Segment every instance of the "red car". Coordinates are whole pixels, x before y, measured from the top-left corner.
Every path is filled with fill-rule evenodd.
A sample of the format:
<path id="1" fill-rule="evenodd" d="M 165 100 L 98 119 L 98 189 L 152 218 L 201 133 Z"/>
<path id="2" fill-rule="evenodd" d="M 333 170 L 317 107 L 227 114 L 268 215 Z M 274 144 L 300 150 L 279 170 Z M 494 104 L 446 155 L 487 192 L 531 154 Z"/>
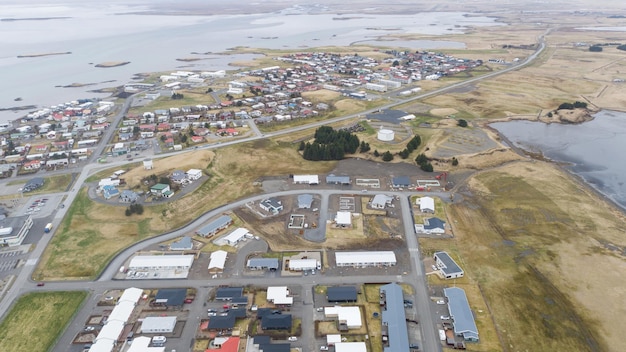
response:
<path id="1" fill-rule="evenodd" d="M 37 285 L 39 287 L 46 285 L 42 282 L 38 282 Z"/>

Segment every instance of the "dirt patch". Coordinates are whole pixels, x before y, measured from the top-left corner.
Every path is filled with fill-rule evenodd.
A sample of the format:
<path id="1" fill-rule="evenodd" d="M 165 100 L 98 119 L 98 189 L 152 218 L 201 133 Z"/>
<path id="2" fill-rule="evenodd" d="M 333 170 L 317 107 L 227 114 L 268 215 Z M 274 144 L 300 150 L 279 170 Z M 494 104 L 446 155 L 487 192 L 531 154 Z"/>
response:
<path id="1" fill-rule="evenodd" d="M 434 108 L 429 111 L 431 115 L 442 117 L 446 117 L 458 113 L 458 110 L 457 110 L 453 108 Z"/>
<path id="2" fill-rule="evenodd" d="M 205 169 L 213 159 L 215 155 L 212 151 L 204 150 L 199 150 L 188 153 L 180 154 L 175 156 L 153 160 L 153 168 L 149 170 L 144 169 L 143 164 L 141 164 L 130 170 L 122 176 L 130 187 L 133 187 L 141 184 L 142 179 L 153 174 L 158 175 L 168 175 L 175 170 L 181 170 L 186 171 L 192 168 L 196 168 Z"/>

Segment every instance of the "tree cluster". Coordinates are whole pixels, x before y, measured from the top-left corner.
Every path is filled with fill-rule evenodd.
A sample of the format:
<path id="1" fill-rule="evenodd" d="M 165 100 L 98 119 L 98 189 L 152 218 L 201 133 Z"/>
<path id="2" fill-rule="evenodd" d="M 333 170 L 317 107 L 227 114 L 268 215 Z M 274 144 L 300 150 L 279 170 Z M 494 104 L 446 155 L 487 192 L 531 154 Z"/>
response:
<path id="1" fill-rule="evenodd" d="M 597 45 L 593 45 L 589 47 L 589 51 L 592 52 L 602 52 L 603 50 L 603 48 L 601 46 Z"/>
<path id="2" fill-rule="evenodd" d="M 171 99 L 175 100 L 179 100 L 184 98 L 184 95 L 180 93 L 174 93 L 171 95 Z"/>
<path id="3" fill-rule="evenodd" d="M 300 144 L 300 149 L 303 153 L 303 159 L 315 161 L 322 160 L 340 160 L 344 158 L 346 154 L 352 154 L 356 152 L 360 145 L 358 137 L 350 132 L 341 130 L 335 131 L 331 126 L 322 126 L 315 131 L 314 140 L 312 143 Z"/>
<path id="4" fill-rule="evenodd" d="M 132 214 L 136 214 L 140 215 L 143 214 L 144 210 L 143 206 L 140 204 L 131 204 L 125 211 L 125 215 L 127 216 L 131 216 Z"/>
<path id="5" fill-rule="evenodd" d="M 463 119 L 459 119 L 457 122 L 457 126 L 462 127 L 464 128 L 468 126 L 468 125 L 467 121 Z"/>
<path id="6" fill-rule="evenodd" d="M 397 154 L 403 159 L 407 159 L 409 157 L 410 153 L 417 149 L 421 143 L 421 139 L 419 135 L 415 135 L 407 144 L 406 148 Z"/>
<path id="7" fill-rule="evenodd" d="M 419 165 L 421 170 L 428 172 L 433 172 L 433 166 L 425 155 L 425 154 L 422 153 L 417 156 L 415 160 L 418 165 Z"/>
<path id="8" fill-rule="evenodd" d="M 618 51 L 619 50 L 626 51 L 626 44 L 621 45 L 617 46 Z"/>
<path id="9" fill-rule="evenodd" d="M 572 110 L 576 108 L 587 108 L 587 104 L 588 103 L 584 102 L 577 101 L 572 104 L 573 103 L 563 103 L 560 105 L 559 106 L 557 110 L 565 109 L 566 110 Z"/>

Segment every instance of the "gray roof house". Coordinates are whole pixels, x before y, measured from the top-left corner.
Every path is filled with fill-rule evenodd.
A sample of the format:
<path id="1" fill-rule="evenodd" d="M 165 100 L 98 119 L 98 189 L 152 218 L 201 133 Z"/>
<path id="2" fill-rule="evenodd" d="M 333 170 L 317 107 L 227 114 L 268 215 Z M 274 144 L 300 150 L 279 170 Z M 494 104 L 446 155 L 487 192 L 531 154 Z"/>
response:
<path id="1" fill-rule="evenodd" d="M 464 272 L 455 261 L 451 258 L 447 252 L 442 251 L 434 253 L 434 258 L 436 262 L 437 266 L 444 277 L 448 279 L 453 278 L 463 277 Z"/>
<path id="2" fill-rule="evenodd" d="M 444 295 L 448 300 L 448 306 L 453 323 L 454 332 L 457 336 L 461 336 L 468 341 L 478 341 L 479 337 L 477 327 L 475 323 L 474 317 L 471 311 L 467 297 L 463 289 L 456 287 L 444 288 Z"/>
<path id="3" fill-rule="evenodd" d="M 177 250 L 183 251 L 185 250 L 189 250 L 193 249 L 193 242 L 191 238 L 192 237 L 185 236 L 183 237 L 177 241 L 171 243 L 170 246 L 170 250 L 176 251 Z"/>
<path id="4" fill-rule="evenodd" d="M 278 258 L 252 258 L 247 261 L 247 268 L 254 270 L 267 270 L 274 271 L 278 270 L 279 266 L 279 262 Z"/>
<path id="5" fill-rule="evenodd" d="M 119 202 L 129 203 L 133 203 L 139 200 L 139 196 L 136 192 L 129 190 L 122 190 L 120 194 Z"/>
<path id="6" fill-rule="evenodd" d="M 31 179 L 23 186 L 23 192 L 28 192 L 33 191 L 44 186 L 44 179 L 40 177 L 36 177 Z"/>
<path id="7" fill-rule="evenodd" d="M 352 184 L 349 176 L 337 176 L 333 174 L 329 174 L 326 178 L 326 183 L 329 184 L 348 185 Z"/>
<path id="8" fill-rule="evenodd" d="M 410 186 L 411 182 L 409 177 L 407 176 L 399 176 L 397 177 L 393 177 L 392 180 L 392 186 L 396 188 L 401 187 L 406 187 Z"/>
<path id="9" fill-rule="evenodd" d="M 300 194 L 302 195 L 298 195 L 297 199 L 298 203 L 298 208 L 301 209 L 310 209 L 312 205 L 313 200 L 313 196 L 310 194 Z"/>
<path id="10" fill-rule="evenodd" d="M 226 228 L 233 223 L 233 219 L 227 215 L 223 215 L 210 223 L 204 226 L 197 230 L 196 229 L 196 234 L 197 234 L 203 237 L 210 237 L 214 235 L 218 232 Z"/>
<path id="11" fill-rule="evenodd" d="M 263 200 L 263 201 L 260 202 L 260 207 L 265 210 L 273 214 L 276 214 L 283 210 L 283 206 L 281 201 L 274 197 Z"/>
<path id="12" fill-rule="evenodd" d="M 328 302 L 357 302 L 357 290 L 355 286 L 332 286 L 327 288 L 326 299 L 327 297 Z"/>
<path id="13" fill-rule="evenodd" d="M 403 292 L 401 287 L 395 283 L 391 283 L 380 287 L 381 300 L 383 305 L 382 316 L 383 329 L 382 334 L 388 337 L 388 345 L 384 345 L 383 352 L 404 352 L 409 351 L 409 342 L 406 321 Z"/>
<path id="14" fill-rule="evenodd" d="M 187 177 L 186 173 L 184 171 L 180 170 L 177 170 L 173 171 L 170 177 L 171 181 L 175 183 L 182 183 Z"/>

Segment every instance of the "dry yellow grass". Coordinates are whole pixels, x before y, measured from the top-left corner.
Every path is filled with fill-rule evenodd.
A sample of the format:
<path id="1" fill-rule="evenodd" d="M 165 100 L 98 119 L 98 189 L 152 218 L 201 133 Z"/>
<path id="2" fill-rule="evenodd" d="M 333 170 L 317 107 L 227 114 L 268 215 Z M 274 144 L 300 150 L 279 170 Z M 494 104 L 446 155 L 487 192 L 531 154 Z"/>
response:
<path id="1" fill-rule="evenodd" d="M 131 188 L 132 187 L 141 184 L 142 179 L 153 174 L 158 175 L 165 175 L 170 173 L 175 170 L 181 170 L 186 171 L 191 168 L 196 168 L 205 169 L 210 163 L 215 156 L 214 152 L 207 150 L 196 150 L 196 151 L 185 153 L 170 157 L 157 159 L 153 159 L 153 168 L 150 170 L 144 170 L 142 163 L 129 170 L 123 177 Z"/>
<path id="2" fill-rule="evenodd" d="M 620 225 L 624 220 L 624 216 L 559 169 L 545 162 L 513 162 L 499 168 L 476 175 L 468 182 L 473 195 L 465 194 L 467 201 L 449 207 L 456 237 L 451 248 L 458 253 L 469 276 L 478 284 L 492 313 L 504 344 L 515 350 L 611 350 L 610 346 L 619 346 L 620 337 L 614 328 L 625 323 L 624 306 L 614 304 L 612 309 L 606 310 L 606 302 L 623 302 L 626 298 L 626 291 L 620 277 L 622 270 L 602 270 L 597 268 L 624 267 L 624 260 L 610 246 L 624 247 L 623 232 Z"/>

